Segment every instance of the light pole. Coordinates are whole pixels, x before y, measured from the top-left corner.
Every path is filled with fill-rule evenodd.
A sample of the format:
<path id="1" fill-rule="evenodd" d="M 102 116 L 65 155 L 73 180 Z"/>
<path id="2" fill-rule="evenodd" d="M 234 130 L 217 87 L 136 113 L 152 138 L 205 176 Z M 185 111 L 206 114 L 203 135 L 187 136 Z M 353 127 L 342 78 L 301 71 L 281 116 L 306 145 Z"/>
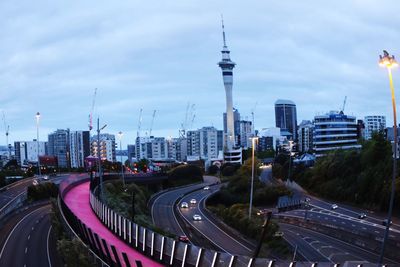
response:
<path id="1" fill-rule="evenodd" d="M 293 142 L 291 139 L 289 142 L 289 166 L 288 175 L 288 179 L 287 179 L 289 183 L 291 181 L 290 177 L 291 177 L 292 158 Z"/>
<path id="2" fill-rule="evenodd" d="M 41 170 L 39 154 L 39 128 L 40 114 L 41 113 L 37 112 L 35 118 L 36 116 L 36 120 L 37 136 L 37 153 L 38 169 L 38 176 L 41 176 Z"/>
<path id="3" fill-rule="evenodd" d="M 120 143 L 120 152 L 121 168 L 121 175 L 123 183 L 123 187 L 125 187 L 125 183 L 124 168 L 122 157 L 122 139 L 123 133 L 120 131 L 118 134 L 119 139 Z"/>
<path id="4" fill-rule="evenodd" d="M 249 212 L 249 219 L 251 219 L 252 205 L 253 200 L 254 176 L 254 166 L 255 158 L 254 154 L 255 150 L 255 144 L 257 139 L 258 141 L 258 137 L 253 137 L 251 138 L 252 142 L 252 168 L 251 185 L 250 195 Z"/>
<path id="5" fill-rule="evenodd" d="M 397 164 L 397 141 L 398 143 L 397 133 L 396 107 L 394 87 L 392 77 L 392 73 L 391 69 L 394 67 L 399 66 L 395 59 L 393 55 L 391 57 L 386 50 L 383 51 L 383 56 L 380 55 L 379 66 L 386 67 L 388 71 L 389 81 L 391 92 L 392 103 L 393 113 L 393 121 L 394 125 L 393 129 L 394 139 L 394 152 L 393 167 L 392 176 L 391 191 L 389 207 L 387 218 L 387 222 L 384 235 L 381 251 L 379 259 L 378 266 L 381 266 L 383 261 L 386 242 L 388 237 L 393 208 L 394 197 L 395 191 L 395 183 Z"/>
<path id="6" fill-rule="evenodd" d="M 98 164 L 98 168 L 99 178 L 101 199 L 104 203 L 105 199 L 104 198 L 103 185 L 103 181 L 101 164 L 100 143 L 100 131 L 104 129 L 107 125 L 106 123 L 101 129 L 99 125 L 100 125 L 99 118 L 97 120 L 97 148 Z"/>

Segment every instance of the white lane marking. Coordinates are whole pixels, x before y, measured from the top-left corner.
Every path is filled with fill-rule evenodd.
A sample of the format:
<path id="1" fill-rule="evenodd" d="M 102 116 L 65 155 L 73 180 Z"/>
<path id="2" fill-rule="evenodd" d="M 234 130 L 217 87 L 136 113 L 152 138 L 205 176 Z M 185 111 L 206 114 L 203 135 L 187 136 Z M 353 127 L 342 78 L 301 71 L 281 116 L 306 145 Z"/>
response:
<path id="1" fill-rule="evenodd" d="M 28 235 L 28 240 L 30 240 L 30 235 Z"/>
<path id="2" fill-rule="evenodd" d="M 204 218 L 207 218 L 208 223 L 209 222 L 222 232 L 227 236 L 229 237 L 238 244 L 249 251 L 254 251 L 243 244 L 241 243 L 233 237 L 232 236 L 228 234 L 219 227 L 216 225 L 209 219 L 205 215 L 201 210 L 200 205 L 205 198 L 208 197 L 208 194 L 201 198 L 199 202 L 198 207 L 199 212 L 203 215 Z M 204 201 L 203 203 L 205 203 Z"/>
<path id="3" fill-rule="evenodd" d="M 45 205 L 44 207 L 42 207 L 32 211 L 23 217 L 14 227 L 11 231 L 6 240 L 4 244 L 0 253 L 0 259 L 2 258 L 3 254 L 4 251 L 11 236 L 15 230 L 20 224 L 23 221 L 29 216 L 35 212 L 39 211 L 40 209 L 47 208 Z"/>
<path id="4" fill-rule="evenodd" d="M 53 267 L 52 266 L 50 258 L 49 247 L 49 241 L 50 233 L 52 229 L 52 225 L 51 224 L 47 235 L 47 255 L 48 259 L 49 267 Z"/>
<path id="5" fill-rule="evenodd" d="M 29 247 L 25 247 L 25 254 L 27 254 L 28 248 Z"/>
<path id="6" fill-rule="evenodd" d="M 31 230 L 33 231 L 34 230 L 34 226 L 32 226 Z"/>

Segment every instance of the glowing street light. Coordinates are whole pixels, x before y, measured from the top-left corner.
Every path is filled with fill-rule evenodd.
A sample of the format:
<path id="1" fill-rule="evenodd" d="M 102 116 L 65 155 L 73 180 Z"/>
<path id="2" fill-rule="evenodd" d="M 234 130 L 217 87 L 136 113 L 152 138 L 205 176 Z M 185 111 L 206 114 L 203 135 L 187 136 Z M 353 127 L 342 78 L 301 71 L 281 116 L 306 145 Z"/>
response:
<path id="1" fill-rule="evenodd" d="M 124 170 L 124 166 L 122 156 L 122 141 L 123 133 L 120 131 L 118 134 L 119 139 L 120 143 L 119 148 L 120 146 L 120 152 L 121 168 L 121 175 L 123 183 L 124 188 L 125 186 L 125 181 Z"/>
<path id="2" fill-rule="evenodd" d="M 394 56 L 390 56 L 388 52 L 385 49 L 383 52 L 383 56 L 379 55 L 379 66 L 384 67 L 388 70 L 389 79 L 389 83 L 391 91 L 392 102 L 393 114 L 394 125 L 393 129 L 394 141 L 394 152 L 393 167 L 392 176 L 391 191 L 389 207 L 387 218 L 387 222 L 384 235 L 381 251 L 379 259 L 378 266 L 382 266 L 384 255 L 385 247 L 388 236 L 392 214 L 395 190 L 395 183 L 397 164 L 397 141 L 398 143 L 397 133 L 396 107 L 395 94 L 391 69 L 398 66 Z"/>
<path id="3" fill-rule="evenodd" d="M 38 169 L 38 176 L 41 176 L 41 170 L 39 154 L 39 126 L 40 118 L 40 114 L 38 111 L 35 116 L 36 118 L 37 137 L 36 142 L 37 140 L 37 153 Z"/>

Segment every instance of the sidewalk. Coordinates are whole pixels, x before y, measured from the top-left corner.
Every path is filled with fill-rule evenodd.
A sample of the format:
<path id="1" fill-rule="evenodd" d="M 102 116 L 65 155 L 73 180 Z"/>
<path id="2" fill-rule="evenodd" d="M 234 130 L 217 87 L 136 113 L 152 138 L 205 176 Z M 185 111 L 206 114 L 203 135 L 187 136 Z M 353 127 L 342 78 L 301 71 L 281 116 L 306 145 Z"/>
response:
<path id="1" fill-rule="evenodd" d="M 164 266 L 156 262 L 151 259 L 146 257 L 134 249 L 130 247 L 117 237 L 107 228 L 103 225 L 92 210 L 90 206 L 89 199 L 89 182 L 86 182 L 75 187 L 70 190 L 65 197 L 65 203 L 78 218 L 89 228 L 94 232 L 98 234 L 101 238 L 105 239 L 110 246 L 113 245 L 115 246 L 117 250 L 121 260 L 122 260 L 122 252 L 126 253 L 132 266 L 135 266 L 135 259 L 140 261 L 144 267 Z"/>

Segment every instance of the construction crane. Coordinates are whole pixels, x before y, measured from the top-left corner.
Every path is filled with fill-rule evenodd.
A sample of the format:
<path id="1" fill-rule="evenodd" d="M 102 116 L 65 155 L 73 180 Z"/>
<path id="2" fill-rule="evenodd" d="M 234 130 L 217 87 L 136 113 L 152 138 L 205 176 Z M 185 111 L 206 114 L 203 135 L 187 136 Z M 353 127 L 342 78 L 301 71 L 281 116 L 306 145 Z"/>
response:
<path id="1" fill-rule="evenodd" d="M 156 113 L 156 110 L 153 111 L 152 119 L 149 131 L 149 136 L 151 136 L 152 132 L 152 130 L 153 126 Z"/>
<path id="2" fill-rule="evenodd" d="M 89 120 L 88 124 L 89 130 L 90 132 L 93 128 L 93 115 L 95 104 L 96 96 L 97 92 L 97 88 L 95 88 L 93 97 L 92 102 L 92 104 L 89 116 Z"/>
<path id="3" fill-rule="evenodd" d="M 2 118 L 4 126 L 5 133 L 6 139 L 6 146 L 8 149 L 9 154 L 9 158 L 11 158 L 11 146 L 9 146 L 8 135 L 9 137 L 9 126 L 6 121 L 5 113 L 3 110 L 2 114 Z"/>
<path id="4" fill-rule="evenodd" d="M 347 100 L 347 96 L 345 96 L 342 107 L 341 112 L 342 113 L 344 113 L 345 107 Z"/>
<path id="5" fill-rule="evenodd" d="M 141 137 L 140 136 L 140 134 L 142 119 L 142 113 L 143 109 L 141 107 L 140 111 L 138 124 L 137 131 L 137 138 Z"/>

